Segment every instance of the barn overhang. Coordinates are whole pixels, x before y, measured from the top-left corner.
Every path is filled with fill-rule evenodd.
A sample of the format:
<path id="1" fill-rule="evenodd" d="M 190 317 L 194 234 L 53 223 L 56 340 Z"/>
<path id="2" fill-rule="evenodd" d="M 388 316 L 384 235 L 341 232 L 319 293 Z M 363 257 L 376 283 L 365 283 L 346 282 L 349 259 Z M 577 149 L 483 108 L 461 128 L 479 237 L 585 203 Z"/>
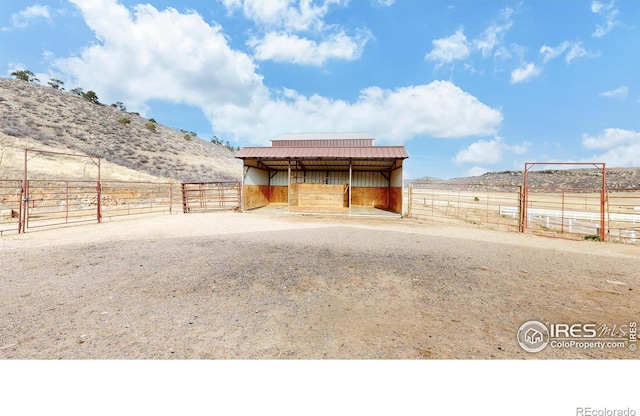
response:
<path id="1" fill-rule="evenodd" d="M 273 203 L 286 203 L 290 210 L 325 211 L 333 207 L 337 211 L 351 213 L 351 206 L 371 206 L 398 213 L 402 213 L 402 170 L 403 160 L 409 157 L 404 146 L 376 146 L 371 145 L 353 146 L 346 144 L 340 146 L 318 145 L 288 146 L 281 144 L 270 147 L 246 147 L 240 150 L 236 157 L 243 160 L 244 167 L 243 184 L 243 207 L 249 209 Z"/>

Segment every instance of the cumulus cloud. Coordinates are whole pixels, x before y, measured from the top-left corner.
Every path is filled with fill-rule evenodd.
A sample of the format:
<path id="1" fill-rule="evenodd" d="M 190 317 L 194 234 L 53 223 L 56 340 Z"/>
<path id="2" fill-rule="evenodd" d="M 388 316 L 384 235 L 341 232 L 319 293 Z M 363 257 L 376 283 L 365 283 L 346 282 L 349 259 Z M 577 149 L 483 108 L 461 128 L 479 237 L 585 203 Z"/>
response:
<path id="1" fill-rule="evenodd" d="M 608 128 L 603 130 L 603 132 L 597 136 L 591 136 L 583 133 L 582 142 L 583 146 L 588 149 L 608 149 L 631 143 L 640 143 L 640 133 L 634 131 L 617 128 Z"/>
<path id="2" fill-rule="evenodd" d="M 593 37 L 602 37 L 612 30 L 612 29 L 620 24 L 617 18 L 619 14 L 619 10 L 614 6 L 614 0 L 612 0 L 608 3 L 604 3 L 599 1 L 593 1 L 591 7 L 591 11 L 604 17 L 605 21 L 605 25 L 596 24 L 596 30 L 592 34 Z"/>
<path id="3" fill-rule="evenodd" d="M 279 62 L 287 62 L 303 65 L 322 65 L 329 59 L 355 60 L 360 57 L 366 44 L 374 36 L 366 29 L 355 29 L 354 35 L 348 35 L 346 28 L 324 21 L 332 6 L 346 5 L 346 0 L 325 0 L 317 3 L 303 0 L 285 0 L 275 1 L 253 0 L 224 0 L 223 3 L 231 13 L 241 9 L 243 16 L 256 24 L 259 35 L 253 36 L 248 45 L 254 49 L 254 57 L 258 60 L 273 60 Z"/>
<path id="4" fill-rule="evenodd" d="M 599 135 L 594 136 L 583 134 L 582 141 L 583 148 L 592 149 L 598 149 L 605 151 L 602 153 L 593 155 L 588 161 L 604 162 L 611 167 L 638 167 L 640 164 L 640 132 L 617 128 L 606 128 Z"/>
<path id="5" fill-rule="evenodd" d="M 31 22 L 36 19 L 44 19 L 49 20 L 51 19 L 50 12 L 48 6 L 35 5 L 27 7 L 27 8 L 17 13 L 11 15 L 11 27 L 3 27 L 1 31 L 6 31 L 14 29 L 22 29 L 28 27 Z"/>
<path id="6" fill-rule="evenodd" d="M 415 137 L 426 136 L 442 138 L 458 138 L 474 135 L 483 136 L 495 134 L 502 120 L 502 114 L 448 81 L 435 81 L 429 84 L 405 87 L 392 90 L 373 87 L 362 90 L 357 100 L 353 102 L 332 99 L 318 95 L 306 96 L 291 90 L 284 90 L 276 96 L 257 95 L 249 107 L 241 107 L 234 105 L 210 106 L 207 113 L 214 125 L 237 136 L 247 138 L 255 143 L 264 142 L 266 138 L 274 137 L 285 131 L 323 132 L 328 131 L 367 131 L 374 135 L 380 143 L 402 143 Z"/>
<path id="7" fill-rule="evenodd" d="M 492 165 L 498 163 L 502 160 L 505 153 L 520 154 L 526 153 L 530 145 L 529 141 L 518 145 L 509 145 L 505 143 L 503 138 L 497 136 L 491 140 L 480 140 L 473 143 L 467 147 L 459 151 L 453 161 L 458 164 L 463 164 L 467 163 Z"/>
<path id="8" fill-rule="evenodd" d="M 424 58 L 428 60 L 436 61 L 438 67 L 458 60 L 465 60 L 469 55 L 470 51 L 467 39 L 463 32 L 463 28 L 459 28 L 453 35 L 445 38 L 432 40 L 433 48 Z"/>
<path id="9" fill-rule="evenodd" d="M 254 50 L 254 57 L 258 60 L 272 60 L 278 62 L 288 62 L 298 64 L 320 66 L 330 59 L 354 60 L 360 57 L 366 44 L 372 36 L 369 31 L 361 31 L 357 36 L 351 37 L 342 32 L 335 34 L 320 42 L 290 34 L 273 32 L 266 34 L 262 39 L 253 39 L 248 43 Z"/>
<path id="10" fill-rule="evenodd" d="M 206 22 L 195 12 L 180 13 L 173 9 L 160 11 L 147 4 L 128 9 L 113 0 L 73 0 L 100 42 L 83 49 L 78 56 L 55 60 L 56 67 L 69 78 L 62 78 L 68 87 L 80 86 L 95 91 L 103 102 L 124 101 L 129 109 L 138 111 L 152 100 L 189 104 L 201 109 L 211 123 L 213 131 L 221 137 L 262 145 L 284 132 L 366 131 L 374 135 L 380 143 L 401 143 L 417 137 L 457 138 L 471 136 L 491 136 L 497 132 L 502 121 L 502 112 L 488 106 L 451 82 L 439 81 L 393 89 L 371 87 L 363 89 L 357 99 L 350 101 L 314 95 L 303 95 L 294 90 L 268 90 L 251 56 L 232 49 L 220 27 Z"/>
<path id="11" fill-rule="evenodd" d="M 627 97 L 628 91 L 628 87 L 626 86 L 621 86 L 621 87 L 611 90 L 600 93 L 599 95 L 603 97 L 614 98 L 619 98 L 623 99 Z"/>
<path id="12" fill-rule="evenodd" d="M 528 63 L 523 66 L 512 71 L 511 76 L 510 82 L 513 84 L 528 81 L 540 75 L 541 69 L 532 63 Z"/>
<path id="13" fill-rule="evenodd" d="M 479 51 L 484 59 L 490 56 L 505 58 L 504 57 L 509 56 L 508 50 L 502 45 L 505 34 L 513 25 L 511 17 L 516 10 L 508 7 L 499 12 L 498 19 L 485 28 L 483 32 L 475 39 L 468 40 L 464 32 L 463 28 L 459 28 L 455 33 L 447 37 L 432 40 L 433 47 L 430 52 L 425 55 L 426 60 L 436 61 L 436 68 L 457 61 L 464 60 L 470 57 L 472 53 Z"/>
<path id="14" fill-rule="evenodd" d="M 321 30 L 327 27 L 324 20 L 332 5 L 339 5 L 348 3 L 344 0 L 328 0 L 320 1 L 318 5 L 314 2 L 302 0 L 274 0 L 270 1 L 258 0 L 224 0 L 223 3 L 229 11 L 241 10 L 244 16 L 267 30 L 280 29 L 290 31 L 302 31 Z"/>
<path id="15" fill-rule="evenodd" d="M 211 102 L 231 102 L 240 105 L 249 103 L 254 92 L 262 86 L 262 77 L 256 73 L 255 64 L 249 56 L 231 49 L 219 26 L 207 24 L 197 13 L 180 13 L 173 9 L 159 11 L 150 5 L 137 5 L 130 11 L 113 0 L 72 0 L 80 9 L 87 24 L 94 32 L 100 42 L 83 50 L 79 56 L 55 60 L 54 66 L 83 88 L 96 91 L 100 97 L 112 101 L 123 101 L 134 104 L 156 99 L 201 106 Z"/>
<path id="16" fill-rule="evenodd" d="M 487 169 L 483 167 L 479 167 L 475 166 L 467 170 L 466 176 L 480 176 L 490 171 L 490 170 Z"/>

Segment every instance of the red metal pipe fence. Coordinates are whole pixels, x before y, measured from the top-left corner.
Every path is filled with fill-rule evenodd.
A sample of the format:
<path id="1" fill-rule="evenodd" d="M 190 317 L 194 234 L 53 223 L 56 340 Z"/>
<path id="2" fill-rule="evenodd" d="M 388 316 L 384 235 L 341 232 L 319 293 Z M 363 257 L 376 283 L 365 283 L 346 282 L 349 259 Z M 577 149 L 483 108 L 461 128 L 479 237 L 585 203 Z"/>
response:
<path id="1" fill-rule="evenodd" d="M 22 181 L 20 180 L 0 179 L 0 236 L 9 232 L 18 232 L 20 226 L 20 222 L 23 193 Z"/>
<path id="2" fill-rule="evenodd" d="M 517 231 L 519 222 L 518 216 L 521 187 L 512 185 L 489 185 L 477 183 L 422 182 L 415 182 L 410 185 L 408 201 L 408 215 L 415 218 L 427 218 L 458 219 L 470 223 L 491 225 L 498 229 Z"/>
<path id="3" fill-rule="evenodd" d="M 181 183 L 183 213 L 200 212 L 215 210 L 238 209 L 241 205 L 241 183 L 236 181 L 230 182 L 203 182 Z"/>
<path id="4" fill-rule="evenodd" d="M 410 184 L 408 198 L 409 204 L 408 215 L 414 218 L 432 218 L 460 220 L 493 228 L 524 232 L 547 236 L 574 239 L 583 239 L 640 244 L 640 188 L 608 189 L 604 198 L 605 203 L 603 208 L 601 188 L 573 188 L 529 186 L 526 194 L 521 187 L 499 187 L 477 183 L 458 184 L 429 182 Z"/>

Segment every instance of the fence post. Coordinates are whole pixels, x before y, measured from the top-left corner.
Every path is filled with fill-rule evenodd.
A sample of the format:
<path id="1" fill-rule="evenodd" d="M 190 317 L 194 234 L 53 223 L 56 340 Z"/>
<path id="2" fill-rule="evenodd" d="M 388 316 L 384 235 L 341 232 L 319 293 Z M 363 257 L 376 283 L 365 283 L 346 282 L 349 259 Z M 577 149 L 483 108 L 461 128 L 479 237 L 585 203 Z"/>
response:
<path id="1" fill-rule="evenodd" d="M 96 203 L 97 209 L 97 223 L 101 223 L 102 216 L 101 209 L 101 182 L 102 181 L 98 180 L 96 185 L 97 201 L 97 205 Z"/>
<path id="2" fill-rule="evenodd" d="M 412 201 L 413 187 L 413 183 L 411 182 L 409 183 L 408 194 L 408 202 L 407 213 L 408 217 L 411 217 L 412 215 Z"/>
<path id="3" fill-rule="evenodd" d="M 519 232 L 524 233 L 526 226 L 526 203 L 525 199 L 526 199 L 525 195 L 523 191 L 523 186 L 519 184 L 518 188 L 519 200 Z"/>

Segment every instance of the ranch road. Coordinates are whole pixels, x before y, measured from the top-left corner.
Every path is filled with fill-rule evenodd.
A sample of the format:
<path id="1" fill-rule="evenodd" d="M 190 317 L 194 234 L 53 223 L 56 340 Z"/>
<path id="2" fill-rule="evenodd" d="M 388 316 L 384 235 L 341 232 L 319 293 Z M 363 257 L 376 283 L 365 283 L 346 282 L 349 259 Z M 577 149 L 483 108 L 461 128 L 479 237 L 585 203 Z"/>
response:
<path id="1" fill-rule="evenodd" d="M 0 240 L 0 359 L 389 359 L 640 358 L 640 352 L 626 349 L 587 350 L 547 348 L 535 354 L 525 352 L 516 342 L 517 329 L 526 321 L 623 325 L 640 320 L 640 247 L 587 241 L 569 241 L 489 230 L 469 225 L 402 219 L 221 212 L 215 213 L 153 216 L 3 236 Z"/>

